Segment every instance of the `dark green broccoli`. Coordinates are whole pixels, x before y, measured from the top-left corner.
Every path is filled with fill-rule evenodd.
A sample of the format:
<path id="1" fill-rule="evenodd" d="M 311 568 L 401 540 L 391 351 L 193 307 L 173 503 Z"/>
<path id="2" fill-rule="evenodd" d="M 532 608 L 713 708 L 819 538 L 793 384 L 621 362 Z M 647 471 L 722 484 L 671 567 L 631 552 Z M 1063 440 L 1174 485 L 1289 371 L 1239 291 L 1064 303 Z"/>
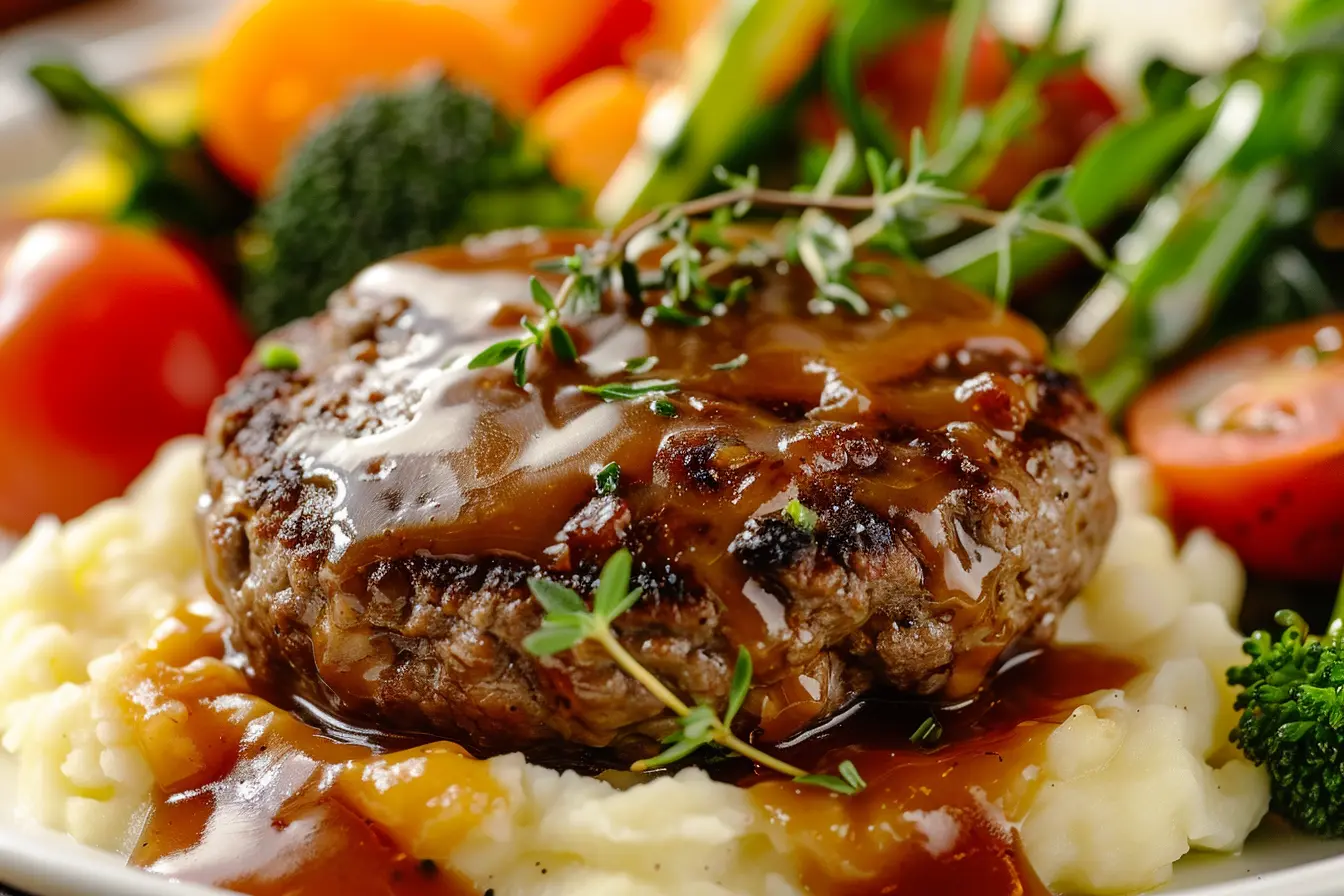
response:
<path id="1" fill-rule="evenodd" d="M 1271 803 L 1274 810 L 1301 829 L 1321 836 L 1344 837 L 1344 620 L 1344 588 L 1342 584 L 1333 621 L 1323 637 L 1309 636 L 1307 623 L 1295 611 L 1279 611 L 1274 620 L 1285 628 L 1277 641 L 1266 631 L 1255 632 L 1243 647 L 1251 662 L 1228 670 L 1228 683 L 1243 688 L 1234 705 L 1242 714 L 1231 738 L 1254 763 L 1265 766 L 1271 777 Z"/>
<path id="2" fill-rule="evenodd" d="M 248 271 L 243 296 L 243 309 L 259 332 L 323 309 L 330 294 L 367 266 L 394 254 L 434 245 L 471 231 L 475 219 L 486 227 L 553 222 L 539 220 L 534 201 L 519 201 L 518 192 L 542 194 L 535 201 L 554 205 L 559 188 L 547 180 L 540 162 L 526 158 L 517 129 L 502 117 L 488 99 L 435 77 L 395 91 L 358 95 L 309 136 L 290 160 L 277 191 L 260 209 L 245 245 Z M 564 203 L 561 217 L 576 217 L 577 202 Z M 499 203 L 482 200 L 497 190 Z"/>

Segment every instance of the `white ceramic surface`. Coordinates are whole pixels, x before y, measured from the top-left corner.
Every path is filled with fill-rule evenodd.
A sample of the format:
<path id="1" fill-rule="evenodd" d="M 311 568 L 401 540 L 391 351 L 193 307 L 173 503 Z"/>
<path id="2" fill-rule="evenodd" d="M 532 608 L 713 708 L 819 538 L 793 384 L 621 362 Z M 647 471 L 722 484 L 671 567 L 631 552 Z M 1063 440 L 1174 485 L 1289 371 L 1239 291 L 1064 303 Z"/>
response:
<path id="1" fill-rule="evenodd" d="M 67 144 L 68 135 L 38 115 L 34 98 L 18 76 L 27 60 L 53 49 L 71 50 L 97 77 L 112 81 L 132 80 L 163 59 L 163 41 L 194 32 L 218 16 L 224 0 L 136 0 L 130 2 L 102 4 L 0 39 L 0 183 L 36 173 L 50 166 Z M 204 896 L 220 891 L 170 881 L 127 868 L 120 858 L 79 845 L 66 836 L 24 825 L 15 816 L 13 801 L 16 761 L 0 754 L 0 883 L 21 887 L 38 896 Z M 1175 881 L 1161 892 L 1170 896 L 1339 896 L 1344 893 L 1344 843 L 1328 843 L 1300 837 L 1273 823 L 1263 826 L 1239 856 L 1194 856 L 1179 863 Z M 1205 7 L 1218 0 L 1166 0 L 1177 7 L 1197 2 Z M 1000 0 L 1001 11 L 1027 0 Z M 1244 0 L 1225 0 L 1228 5 L 1244 4 Z"/>

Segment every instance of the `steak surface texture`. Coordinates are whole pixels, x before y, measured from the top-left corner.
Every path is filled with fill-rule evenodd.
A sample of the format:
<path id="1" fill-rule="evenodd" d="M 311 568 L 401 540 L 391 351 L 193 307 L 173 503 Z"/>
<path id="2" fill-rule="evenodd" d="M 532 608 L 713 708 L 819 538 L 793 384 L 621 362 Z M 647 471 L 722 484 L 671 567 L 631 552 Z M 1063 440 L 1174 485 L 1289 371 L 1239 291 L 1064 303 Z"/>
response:
<path id="1" fill-rule="evenodd" d="M 303 360 L 298 371 L 246 368 L 217 403 L 209 423 L 204 517 L 209 585 L 234 618 L 233 643 L 262 682 L 383 730 L 422 732 L 457 740 L 484 755 L 523 749 L 534 757 L 601 748 L 613 756 L 649 755 L 676 721 L 593 642 L 541 659 L 521 647 L 543 616 L 526 579 L 545 575 L 590 597 L 602 563 L 621 546 L 630 549 L 643 598 L 614 625 L 621 644 L 687 701 L 724 708 L 740 646 L 753 656 L 755 679 L 740 721 L 770 740 L 785 738 L 872 689 L 949 700 L 975 694 L 1001 658 L 1048 639 L 1060 611 L 1093 573 L 1113 523 L 1105 422 L 1074 380 L 1046 366 L 1044 338 L 1030 324 L 955 285 L 900 265 L 856 280 L 873 314 L 813 314 L 811 281 L 798 270 L 757 271 L 749 298 L 693 327 L 646 321 L 618 298 L 567 325 L 581 356 L 575 364 L 533 351 L 525 390 L 515 385 L 510 365 L 471 371 L 467 363 L 487 345 L 519 335 L 521 318 L 536 312 L 527 287 L 534 261 L 571 252 L 574 238 L 493 239 L 392 260 L 366 271 L 320 315 L 273 333 Z M 677 392 L 606 402 L 579 386 L 675 380 Z M 621 468 L 618 488 L 602 495 L 593 474 L 613 461 Z"/>

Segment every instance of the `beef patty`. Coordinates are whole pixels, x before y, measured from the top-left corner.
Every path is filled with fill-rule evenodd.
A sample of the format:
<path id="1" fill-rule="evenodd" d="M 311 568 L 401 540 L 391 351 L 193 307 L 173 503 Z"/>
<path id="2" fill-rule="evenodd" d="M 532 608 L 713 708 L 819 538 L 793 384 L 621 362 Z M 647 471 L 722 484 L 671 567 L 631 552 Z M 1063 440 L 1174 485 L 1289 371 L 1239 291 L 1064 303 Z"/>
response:
<path id="1" fill-rule="evenodd" d="M 525 579 L 542 574 L 590 595 L 601 563 L 622 545 L 631 549 L 644 598 L 614 626 L 627 650 L 689 701 L 724 706 L 739 645 L 751 651 L 757 674 L 741 719 L 781 739 L 875 686 L 948 699 L 973 694 L 1005 653 L 1047 639 L 1061 609 L 1092 573 L 1113 523 L 1104 420 L 1073 380 L 1044 364 L 1044 338 L 1030 324 L 958 286 L 902 266 L 858 279 L 874 313 L 813 315 L 809 280 L 798 270 L 759 272 L 751 297 L 699 326 L 642 325 L 636 309 L 610 307 L 569 327 L 582 358 L 574 365 L 534 352 L 526 390 L 514 386 L 508 365 L 470 372 L 467 362 L 487 345 L 516 335 L 530 305 L 531 263 L 572 249 L 557 237 L 431 251 L 377 265 L 332 299 L 327 312 L 276 333 L 303 358 L 297 372 L 246 367 L 211 413 L 204 512 L 210 585 L 235 619 L 234 644 L 262 680 L 388 730 L 415 730 L 456 739 L 483 753 L 609 746 L 625 756 L 649 751 L 674 722 L 659 703 L 591 643 L 546 659 L 529 655 L 520 645 L 542 616 Z M 577 386 L 653 377 L 677 380 L 673 417 L 655 412 L 648 398 L 606 403 Z M 611 461 L 620 465 L 619 489 L 600 495 L 593 474 Z M 815 527 L 799 526 L 785 510 L 794 497 L 816 514 Z M 630 358 L 657 358 L 646 374 L 627 372 Z M 736 369 L 712 368 L 742 355 Z"/>

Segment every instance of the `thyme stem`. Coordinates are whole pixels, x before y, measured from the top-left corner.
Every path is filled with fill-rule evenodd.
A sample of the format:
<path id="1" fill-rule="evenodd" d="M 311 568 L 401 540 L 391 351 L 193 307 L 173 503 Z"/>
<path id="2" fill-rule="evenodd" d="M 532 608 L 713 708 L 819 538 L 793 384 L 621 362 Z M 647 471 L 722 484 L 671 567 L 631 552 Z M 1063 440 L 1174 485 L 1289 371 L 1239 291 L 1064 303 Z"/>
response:
<path id="1" fill-rule="evenodd" d="M 628 675 L 648 690 L 653 696 L 683 719 L 690 714 L 691 708 L 627 651 L 614 636 L 608 625 L 599 625 L 590 637 L 603 647 L 619 667 Z M 760 765 L 792 778 L 807 776 L 808 772 L 762 751 L 736 736 L 716 715 L 712 740 Z M 641 762 L 636 762 L 631 769 L 635 771 L 644 771 L 647 767 Z"/>
<path id="2" fill-rule="evenodd" d="M 539 285 L 543 318 L 523 320 L 521 337 L 494 344 L 471 361 L 473 369 L 513 359 L 517 385 L 525 386 L 527 352 L 549 340 L 556 355 L 565 362 L 577 360 L 573 344 L 561 324 L 560 312 L 578 301 L 597 309 L 606 290 L 623 288 L 637 304 L 647 288 L 665 290 L 653 319 L 687 324 L 704 320 L 715 307 L 740 293 L 740 281 L 727 289 L 709 281 L 744 263 L 757 265 L 788 257 L 783 239 L 767 244 L 755 239 L 738 244 L 723 237 L 719 227 L 755 208 L 798 213 L 795 251 L 817 286 L 816 302 L 821 314 L 840 306 L 865 316 L 870 310 L 850 276 L 855 267 L 855 249 L 887 239 L 898 254 L 911 255 L 902 218 L 916 211 L 981 226 L 986 229 L 924 261 L 935 275 L 951 252 L 988 241 L 998 260 L 995 298 L 1006 304 L 1012 286 L 1010 244 L 1019 234 L 1032 233 L 1067 242 L 1103 271 L 1112 267 L 1104 249 L 1078 224 L 1062 193 L 1069 171 L 1042 173 L 1004 212 L 977 205 L 930 173 L 921 134 L 912 136 L 908 175 L 901 177 L 901 163 L 886 163 L 879 155 L 863 157 L 874 189 L 867 196 L 833 193 L 857 163 L 853 138 L 843 134 L 819 184 L 805 192 L 760 187 L 755 169 L 744 177 L 721 172 L 725 190 L 647 213 L 593 247 L 582 247 L 548 269 L 568 272 L 553 298 Z M 701 242 L 716 246 L 719 254 L 705 262 L 690 220 L 710 215 L 714 236 Z M 646 280 L 639 263 L 643 256 L 671 243 L 660 264 L 662 279 Z M 963 4 L 969 16 L 980 0 L 966 0 Z M 1050 217 L 1060 211 L 1069 218 Z"/>
<path id="3" fill-rule="evenodd" d="M 642 685 L 656 698 L 679 716 L 684 718 L 690 714 L 690 708 L 665 685 L 626 650 L 613 635 L 608 625 L 598 625 L 591 637 L 600 644 L 623 671 Z"/>

